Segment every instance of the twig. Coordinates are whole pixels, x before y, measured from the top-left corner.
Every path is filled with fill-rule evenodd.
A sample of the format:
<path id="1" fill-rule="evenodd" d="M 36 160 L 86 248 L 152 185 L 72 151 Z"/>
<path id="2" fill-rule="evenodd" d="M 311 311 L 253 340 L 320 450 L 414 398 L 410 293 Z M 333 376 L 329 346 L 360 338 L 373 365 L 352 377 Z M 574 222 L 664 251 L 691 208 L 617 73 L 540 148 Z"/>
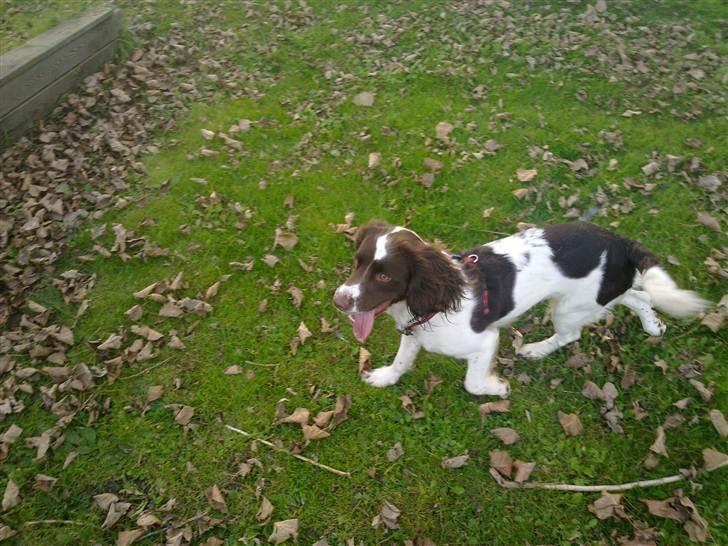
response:
<path id="1" fill-rule="evenodd" d="M 495 469 L 491 468 L 490 473 L 498 484 L 504 488 L 513 489 L 542 489 L 566 491 L 589 492 L 596 492 L 605 491 L 610 492 L 619 491 L 623 491 L 636 488 L 642 488 L 678 482 L 687 479 L 684 475 L 678 474 L 657 479 L 639 481 L 621 484 L 593 485 L 584 485 L 531 482 L 518 483 L 506 479 Z M 724 466 L 728 466 L 728 459 L 719 464 L 709 470 L 704 470 L 708 473 Z"/>
<path id="2" fill-rule="evenodd" d="M 37 525 L 64 524 L 71 525 L 83 526 L 87 526 L 87 523 L 71 520 L 61 520 L 50 519 L 46 520 L 39 520 L 24 522 L 21 527 L 25 527 Z"/>
<path id="3" fill-rule="evenodd" d="M 168 357 L 162 361 L 142 370 L 139 372 L 130 376 L 124 376 L 119 378 L 119 380 L 126 380 L 137 377 L 146 373 L 164 364 L 169 361 L 173 357 Z"/>
<path id="4" fill-rule="evenodd" d="M 272 368 L 278 367 L 278 364 L 270 364 L 258 363 L 253 361 L 247 360 L 245 360 L 244 363 L 250 365 L 265 367 L 274 367 Z"/>
<path id="5" fill-rule="evenodd" d="M 279 448 L 272 443 L 266 440 L 254 437 L 250 434 L 242 430 L 236 428 L 229 425 L 225 425 L 226 428 L 239 434 L 249 437 L 278 452 L 284 453 L 300 460 L 318 467 L 340 476 L 351 478 L 350 472 L 342 471 L 315 461 L 301 455 L 292 453 L 284 449 Z"/>
<path id="6" fill-rule="evenodd" d="M 152 531 L 142 536 L 140 540 L 146 539 L 148 537 L 156 535 L 169 530 L 170 529 L 178 529 L 183 527 L 187 524 L 202 518 L 208 515 L 208 511 L 198 514 L 183 521 L 175 524 L 170 525 L 166 527 Z"/>

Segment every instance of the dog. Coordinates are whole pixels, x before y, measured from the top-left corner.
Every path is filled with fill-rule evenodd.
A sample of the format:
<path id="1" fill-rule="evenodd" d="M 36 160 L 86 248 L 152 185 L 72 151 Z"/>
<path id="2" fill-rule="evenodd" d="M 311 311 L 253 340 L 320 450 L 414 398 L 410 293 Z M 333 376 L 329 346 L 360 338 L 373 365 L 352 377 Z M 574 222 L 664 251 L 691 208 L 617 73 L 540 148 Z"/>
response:
<path id="1" fill-rule="evenodd" d="M 598 320 L 619 303 L 636 312 L 645 331 L 652 336 L 662 336 L 666 328 L 653 309 L 681 318 L 699 315 L 710 303 L 694 292 L 678 288 L 653 254 L 634 241 L 628 240 L 597 225 L 581 221 L 528 229 L 459 254 L 448 254 L 442 246 L 428 243 L 412 230 L 375 220 L 358 229 L 355 238 L 354 269 L 348 280 L 336 289 L 333 300 L 336 307 L 350 317 L 356 339 L 363 343 L 371 333 L 375 317 L 385 312 L 392 316 L 402 336 L 393 364 L 363 374 L 363 381 L 378 388 L 393 385 L 411 368 L 420 349 L 468 361 L 464 387 L 471 394 L 507 397 L 510 391 L 508 382 L 494 373 L 493 367 L 498 346 L 500 328 L 507 326 L 541 301 L 550 300 L 553 305 L 552 321 L 556 332 L 550 338 L 522 345 L 517 354 L 536 360 L 580 338 L 582 328 Z"/>

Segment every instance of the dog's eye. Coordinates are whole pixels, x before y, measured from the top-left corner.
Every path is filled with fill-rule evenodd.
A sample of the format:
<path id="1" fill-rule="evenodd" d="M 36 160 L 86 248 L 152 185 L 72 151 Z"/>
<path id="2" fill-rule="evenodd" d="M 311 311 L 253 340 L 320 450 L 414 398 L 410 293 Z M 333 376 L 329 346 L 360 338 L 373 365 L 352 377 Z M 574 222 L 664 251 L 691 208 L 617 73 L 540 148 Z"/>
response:
<path id="1" fill-rule="evenodd" d="M 377 273 L 376 276 L 376 280 L 382 282 L 387 283 L 391 281 L 391 277 L 390 277 L 384 273 Z"/>

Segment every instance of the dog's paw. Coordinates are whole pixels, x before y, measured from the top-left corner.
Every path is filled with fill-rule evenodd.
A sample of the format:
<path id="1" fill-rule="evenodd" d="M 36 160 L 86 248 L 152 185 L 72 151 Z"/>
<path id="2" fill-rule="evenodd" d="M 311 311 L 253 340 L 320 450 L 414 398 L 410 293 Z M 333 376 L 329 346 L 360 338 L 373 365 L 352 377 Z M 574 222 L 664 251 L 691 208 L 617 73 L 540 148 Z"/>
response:
<path id="1" fill-rule="evenodd" d="M 493 375 L 479 382 L 465 382 L 465 389 L 471 394 L 478 396 L 485 395 L 498 396 L 505 398 L 509 396 L 510 392 L 510 386 L 508 381 L 498 376 Z"/>
<path id="2" fill-rule="evenodd" d="M 654 336 L 659 337 L 663 336 L 666 330 L 666 324 L 661 320 L 655 317 L 655 320 L 643 321 L 643 328 L 650 336 Z"/>
<path id="3" fill-rule="evenodd" d="M 400 376 L 393 368 L 392 366 L 384 366 L 362 374 L 362 380 L 369 385 L 377 387 L 385 387 L 393 385 L 397 382 Z"/>
<path id="4" fill-rule="evenodd" d="M 539 359 L 549 354 L 553 351 L 551 344 L 542 342 L 525 344 L 518 349 L 517 355 L 532 359 Z"/>

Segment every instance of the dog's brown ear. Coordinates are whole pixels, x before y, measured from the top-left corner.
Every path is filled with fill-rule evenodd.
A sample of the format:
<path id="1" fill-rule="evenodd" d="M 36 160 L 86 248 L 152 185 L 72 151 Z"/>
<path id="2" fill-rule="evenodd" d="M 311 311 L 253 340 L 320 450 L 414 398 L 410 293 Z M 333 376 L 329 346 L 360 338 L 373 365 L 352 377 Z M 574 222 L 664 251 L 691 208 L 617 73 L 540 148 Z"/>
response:
<path id="1" fill-rule="evenodd" d="M 372 220 L 365 225 L 358 228 L 356 232 L 354 241 L 355 243 L 355 249 L 358 249 L 367 236 L 374 233 L 385 233 L 390 230 L 392 226 L 386 222 L 379 220 Z"/>
<path id="2" fill-rule="evenodd" d="M 411 268 L 411 275 L 406 295 L 406 302 L 415 317 L 422 317 L 434 312 L 447 312 L 456 310 L 463 294 L 463 281 L 458 270 L 451 263 L 448 257 L 439 248 L 428 245 L 422 245 L 411 249 L 410 256 L 412 261 Z"/>

